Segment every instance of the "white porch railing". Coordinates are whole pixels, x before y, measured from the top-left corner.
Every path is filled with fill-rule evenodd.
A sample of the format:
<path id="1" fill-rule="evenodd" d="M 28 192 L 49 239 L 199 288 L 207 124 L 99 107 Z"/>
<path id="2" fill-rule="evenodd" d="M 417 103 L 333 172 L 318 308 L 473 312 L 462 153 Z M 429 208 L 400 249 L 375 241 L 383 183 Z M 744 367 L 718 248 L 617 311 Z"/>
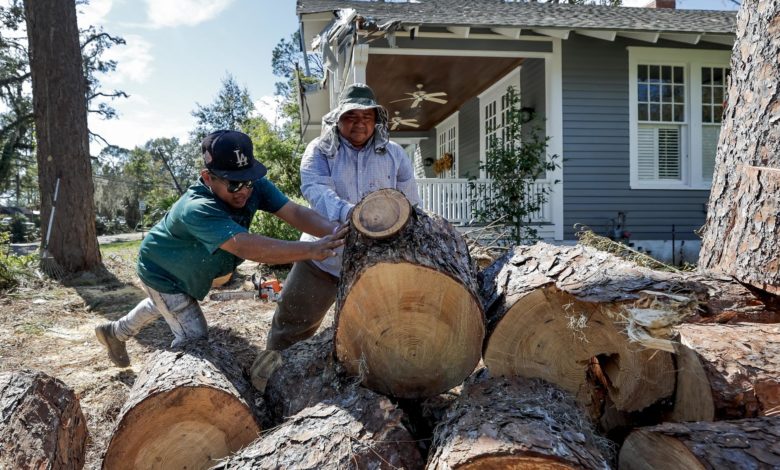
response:
<path id="1" fill-rule="evenodd" d="M 475 220 L 474 210 L 484 208 L 484 201 L 493 196 L 493 188 L 492 181 L 483 179 L 473 181 L 476 186 L 475 190 L 479 197 L 474 201 L 476 205 L 472 203 L 471 191 L 469 185 L 469 180 L 463 179 L 420 178 L 416 180 L 423 208 L 428 211 L 438 214 L 454 224 L 466 225 Z M 544 203 L 538 212 L 532 216 L 532 221 L 542 223 L 548 223 L 552 221 L 551 207 L 548 196 L 548 201 Z M 552 185 L 548 182 L 537 182 L 530 187 L 530 193 L 537 194 Z"/>

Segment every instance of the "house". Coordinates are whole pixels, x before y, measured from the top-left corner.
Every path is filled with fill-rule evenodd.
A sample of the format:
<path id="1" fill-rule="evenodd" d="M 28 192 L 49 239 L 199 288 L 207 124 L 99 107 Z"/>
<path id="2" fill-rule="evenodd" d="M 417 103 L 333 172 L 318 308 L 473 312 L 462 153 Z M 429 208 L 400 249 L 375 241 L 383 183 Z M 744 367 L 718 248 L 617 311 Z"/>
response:
<path id="1" fill-rule="evenodd" d="M 699 244 L 695 231 L 704 223 L 725 96 L 731 49 L 735 41 L 736 12 L 675 10 L 673 0 L 661 0 L 646 8 L 534 3 L 505 0 L 431 0 L 383 1 L 297 0 L 302 41 L 308 49 L 321 52 L 327 73 L 321 86 L 304 93 L 307 140 L 320 133 L 320 119 L 346 86 L 354 82 L 369 83 L 392 118 L 391 138 L 405 146 L 414 162 L 424 206 L 458 224 L 467 224 L 474 218 L 468 191 L 469 177 L 489 188 L 489 181 L 481 168 L 491 133 L 501 132 L 502 100 L 511 84 L 519 90 L 523 107 L 534 111 L 549 139 L 548 154 L 559 156 L 560 167 L 534 183 L 538 187 L 553 187 L 548 202 L 535 217 L 541 236 L 563 242 L 576 239 L 574 224 L 583 224 L 602 234 L 629 232 L 634 245 L 662 258 L 695 257 Z M 431 163 L 446 153 L 454 156 L 450 170 L 435 175 Z"/>

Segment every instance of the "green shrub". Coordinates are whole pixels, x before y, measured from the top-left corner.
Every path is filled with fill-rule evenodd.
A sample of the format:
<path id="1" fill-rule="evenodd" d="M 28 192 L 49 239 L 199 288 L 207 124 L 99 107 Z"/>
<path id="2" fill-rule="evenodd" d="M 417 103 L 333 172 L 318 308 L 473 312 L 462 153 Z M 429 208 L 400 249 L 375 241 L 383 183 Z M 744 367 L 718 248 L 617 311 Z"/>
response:
<path id="1" fill-rule="evenodd" d="M 19 256 L 12 253 L 10 246 L 10 234 L 6 232 L 0 232 L 0 290 L 6 290 L 14 287 L 20 284 L 23 280 L 36 278 L 35 273 L 39 258 L 37 254 Z"/>

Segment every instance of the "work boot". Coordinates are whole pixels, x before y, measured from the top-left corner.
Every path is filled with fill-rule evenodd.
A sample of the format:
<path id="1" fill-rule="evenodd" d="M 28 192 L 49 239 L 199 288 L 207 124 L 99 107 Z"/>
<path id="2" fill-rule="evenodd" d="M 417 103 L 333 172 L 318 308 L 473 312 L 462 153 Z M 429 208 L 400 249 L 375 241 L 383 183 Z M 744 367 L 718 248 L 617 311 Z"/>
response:
<path id="1" fill-rule="evenodd" d="M 119 367 L 127 367 L 131 364 L 126 349 L 125 342 L 120 340 L 115 336 L 112 323 L 106 323 L 100 325 L 95 328 L 95 333 L 98 340 L 102 344 L 107 348 L 109 357 L 114 364 Z"/>
<path id="2" fill-rule="evenodd" d="M 275 350 L 267 350 L 259 352 L 250 369 L 250 376 L 252 384 L 259 392 L 264 393 L 268 380 L 273 372 L 279 368 L 282 364 L 281 354 Z"/>

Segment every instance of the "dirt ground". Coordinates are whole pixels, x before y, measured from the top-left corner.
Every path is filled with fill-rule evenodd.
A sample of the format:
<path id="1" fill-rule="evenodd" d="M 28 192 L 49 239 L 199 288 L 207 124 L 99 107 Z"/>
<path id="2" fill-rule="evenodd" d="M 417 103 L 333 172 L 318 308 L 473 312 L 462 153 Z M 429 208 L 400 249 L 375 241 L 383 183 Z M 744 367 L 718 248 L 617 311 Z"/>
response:
<path id="1" fill-rule="evenodd" d="M 156 351 L 169 347 L 173 337 L 166 323 L 161 318 L 127 343 L 132 366 L 125 369 L 115 367 L 94 335 L 94 328 L 102 322 L 118 319 L 145 297 L 135 274 L 135 265 L 138 243 L 103 247 L 103 260 L 108 272 L 98 275 L 88 274 L 61 282 L 40 281 L 0 295 L 0 371 L 27 369 L 40 370 L 61 380 L 76 392 L 86 419 L 89 433 L 85 469 L 98 469 L 101 465 L 103 452 L 108 444 L 116 418 L 140 370 Z M 206 299 L 201 304 L 209 326 L 210 338 L 215 339 L 232 351 L 242 367 L 249 367 L 258 349 L 263 349 L 275 304 L 252 299 L 218 302 Z M 252 273 L 264 270 L 255 263 L 246 262 L 239 267 L 237 275 L 223 289 L 237 291 Z M 284 270 L 270 271 L 266 268 L 263 274 L 286 275 Z"/>

